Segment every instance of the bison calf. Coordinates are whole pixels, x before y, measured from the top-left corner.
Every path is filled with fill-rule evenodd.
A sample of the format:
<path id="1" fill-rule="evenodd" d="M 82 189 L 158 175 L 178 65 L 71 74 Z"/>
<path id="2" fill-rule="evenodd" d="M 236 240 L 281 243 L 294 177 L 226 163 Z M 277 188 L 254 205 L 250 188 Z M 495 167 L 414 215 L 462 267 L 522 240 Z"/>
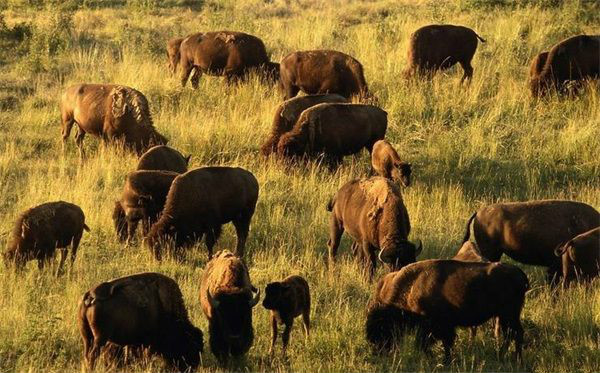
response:
<path id="1" fill-rule="evenodd" d="M 159 145 L 151 148 L 142 155 L 138 161 L 137 170 L 151 170 L 170 171 L 180 173 L 186 173 L 188 165 L 191 156 L 184 157 L 180 152 L 170 147 L 163 145 Z"/>
<path id="2" fill-rule="evenodd" d="M 587 232 L 578 235 L 556 249 L 555 254 L 562 258 L 562 263 L 563 285 L 566 286 L 571 282 L 575 280 L 588 281 L 596 277 L 600 274 L 600 226 Z"/>
<path id="3" fill-rule="evenodd" d="M 374 171 L 381 176 L 396 182 L 400 182 L 404 187 L 408 187 L 411 182 L 412 167 L 410 163 L 403 162 L 396 151 L 388 141 L 384 140 L 378 140 L 373 146 L 371 154 L 371 163 Z"/>

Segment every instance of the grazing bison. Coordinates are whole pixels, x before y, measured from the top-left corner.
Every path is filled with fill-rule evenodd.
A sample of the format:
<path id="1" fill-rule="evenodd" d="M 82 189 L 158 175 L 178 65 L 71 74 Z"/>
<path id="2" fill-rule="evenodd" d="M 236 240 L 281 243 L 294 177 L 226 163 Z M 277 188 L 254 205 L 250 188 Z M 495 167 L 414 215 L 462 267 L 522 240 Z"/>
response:
<path id="1" fill-rule="evenodd" d="M 410 163 L 403 162 L 394 148 L 385 140 L 378 140 L 373 146 L 371 154 L 371 163 L 374 171 L 381 176 L 396 182 L 400 182 L 404 187 L 408 187 L 411 182 L 412 167 Z"/>
<path id="2" fill-rule="evenodd" d="M 511 340 L 515 341 L 516 358 L 521 359 L 523 332 L 520 320 L 520 316 L 529 282 L 526 275 L 517 267 L 501 263 L 479 263 L 448 260 L 425 260 L 406 266 L 399 271 L 387 274 L 379 282 L 369 307 L 366 324 L 366 335 L 369 342 L 379 349 L 389 349 L 398 333 L 408 328 L 417 328 L 417 346 L 426 351 L 437 340 L 441 340 L 444 346 L 445 362 L 449 364 L 451 350 L 456 336 L 455 327 L 470 327 L 480 325 L 492 317 L 497 317 L 505 338 L 500 350 L 504 355 Z"/>
<path id="3" fill-rule="evenodd" d="M 565 243 L 555 250 L 555 254 L 562 258 L 562 263 L 563 285 L 566 286 L 572 281 L 577 280 L 588 281 L 600 275 L 600 225 L 599 227 L 578 235 Z"/>
<path id="4" fill-rule="evenodd" d="M 78 324 L 84 347 L 83 356 L 90 369 L 93 369 L 102 349 L 110 343 L 122 346 L 132 346 L 149 348 L 151 352 L 161 355 L 171 365 L 182 371 L 196 368 L 200 360 L 200 354 L 203 350 L 203 333 L 190 322 L 179 286 L 173 279 L 158 273 L 141 273 L 101 283 L 85 293 L 79 305 Z"/>
<path id="5" fill-rule="evenodd" d="M 302 112 L 306 109 L 321 103 L 343 103 L 348 101 L 343 97 L 336 94 L 319 94 L 315 95 L 300 96 L 287 100 L 280 104 L 275 113 L 270 137 L 261 148 L 261 151 L 264 156 L 268 156 L 272 153 L 276 152 L 277 145 L 280 138 L 283 134 L 291 130 Z"/>
<path id="6" fill-rule="evenodd" d="M 271 311 L 271 316 L 272 338 L 270 352 L 273 355 L 278 332 L 278 322 L 284 324 L 285 328 L 282 337 L 284 355 L 287 348 L 293 323 L 295 317 L 302 315 L 305 335 L 308 338 L 310 326 L 310 303 L 311 305 L 309 285 L 306 280 L 300 276 L 292 275 L 279 282 L 269 283 L 266 288 L 263 303 L 263 307 Z"/>
<path id="7" fill-rule="evenodd" d="M 554 253 L 555 248 L 577 235 L 585 232 L 600 225 L 600 214 L 591 206 L 580 202 L 557 200 L 544 200 L 538 201 L 503 203 L 494 204 L 480 208 L 468 221 L 463 242 L 468 241 L 470 236 L 470 226 L 472 222 L 476 242 L 483 256 L 493 262 L 499 261 L 503 253 L 520 263 L 548 267 L 548 278 L 552 286 L 556 285 L 561 275 L 560 271 L 561 263 Z"/>
<path id="8" fill-rule="evenodd" d="M 84 230 L 89 231 L 89 227 L 85 223 L 85 215 L 79 206 L 63 201 L 45 203 L 27 210 L 20 214 L 14 225 L 4 257 L 5 264 L 14 263 L 20 271 L 28 260 L 37 260 L 39 269 L 42 269 L 46 262 L 54 256 L 56 249 L 61 249 L 61 256 L 56 275 L 60 274 L 67 255 L 67 249 L 71 245 L 71 269 L 76 256 L 77 250 Z"/>
<path id="9" fill-rule="evenodd" d="M 364 148 L 371 152 L 373 145 L 376 141 L 384 138 L 387 127 L 387 113 L 380 108 L 370 105 L 334 103 L 323 103 L 304 110 L 297 121 L 292 130 L 282 135 L 277 146 L 277 151 L 280 156 L 297 157 L 307 156 L 312 157 L 324 154 L 326 162 L 333 168 L 339 165 L 342 161 L 343 156 L 357 153 Z"/>
<path id="10" fill-rule="evenodd" d="M 311 51 L 298 51 L 289 54 L 282 59 L 280 65 L 280 83 L 287 100 L 297 95 L 300 90 L 308 94 L 317 94 L 334 93 L 349 98 L 356 96 L 363 98 L 370 98 L 361 63 L 349 55 L 334 50 L 313 50 Z"/>
<path id="11" fill-rule="evenodd" d="M 600 35 L 578 35 L 562 41 L 551 48 L 546 57 L 541 70 L 536 76 L 531 76 L 530 83 L 531 92 L 533 96 L 544 96 L 549 90 L 554 89 L 560 92 L 565 91 L 567 81 L 581 81 L 590 78 L 598 78 L 600 75 Z"/>
<path id="12" fill-rule="evenodd" d="M 178 52 L 169 53 L 170 64 L 175 72 L 177 65 L 176 57 L 179 55 L 179 63 L 182 69 L 181 78 L 182 87 L 186 85 L 190 73 L 194 70 L 191 81 L 193 88 L 197 88 L 201 75 L 205 73 L 210 75 L 225 76 L 227 82 L 233 82 L 244 78 L 250 71 L 255 70 L 267 81 L 277 81 L 279 77 L 279 64 L 270 61 L 262 40 L 255 36 L 239 32 L 225 31 L 198 33 L 188 36 L 181 41 Z M 176 41 L 174 41 L 170 48 L 175 51 Z"/>
<path id="13" fill-rule="evenodd" d="M 529 78 L 530 86 L 532 81 L 539 79 L 539 75 L 540 75 L 543 69 L 546 62 L 548 55 L 548 51 L 544 51 L 540 53 L 531 61 L 529 74 Z"/>
<path id="14" fill-rule="evenodd" d="M 132 88 L 118 85 L 106 84 L 78 84 L 69 87 L 62 96 L 61 107 L 63 144 L 69 136 L 74 123 L 77 123 L 78 131 L 76 141 L 81 156 L 84 156 L 83 140 L 86 133 L 101 137 L 103 140 L 114 141 L 123 141 L 125 146 L 140 154 L 153 145 L 163 145 L 167 143 L 167 139 L 155 130 L 146 97 L 140 92 Z"/>
<path id="15" fill-rule="evenodd" d="M 457 63 L 459 63 L 464 71 L 461 83 L 466 79 L 471 79 L 473 72 L 471 62 L 478 44 L 478 39 L 482 42 L 486 41 L 471 29 L 463 26 L 447 25 L 430 25 L 419 28 L 411 36 L 408 52 L 408 67 L 404 75 L 409 77 L 414 74 L 427 75 L 431 76 L 438 70 L 448 69 Z"/>
<path id="16" fill-rule="evenodd" d="M 153 252 L 157 260 L 161 260 L 161 248 L 167 239 L 174 239 L 175 250 L 202 239 L 205 234 L 209 258 L 212 257 L 213 247 L 220 236 L 222 225 L 231 221 L 235 227 L 237 235 L 236 255 L 243 257 L 245 244 L 248 235 L 250 222 L 255 210 L 259 189 L 258 183 L 253 174 L 241 168 L 221 167 L 205 167 L 192 170 L 175 178 L 169 191 L 160 219 L 153 225 L 147 238 L 147 243 Z"/>
<path id="17" fill-rule="evenodd" d="M 371 178 L 353 180 L 343 185 L 327 206 L 327 210 L 333 213 L 330 217 L 329 262 L 333 264 L 340 242 L 340 238 L 345 230 L 362 250 L 362 255 L 365 260 L 371 280 L 375 271 L 377 258 L 376 251 L 380 250 L 379 256 L 380 260 L 390 265 L 393 271 L 414 262 L 422 249 L 422 245 L 416 246 L 407 240 L 410 230 L 409 217 L 398 186 L 384 178 L 376 176 Z"/>
<path id="18" fill-rule="evenodd" d="M 121 241 L 129 240 L 133 239 L 139 221 L 142 220 L 143 234 L 147 235 L 151 225 L 157 221 L 164 207 L 167 195 L 173 181 L 179 174 L 175 172 L 167 171 L 149 171 L 143 170 L 139 171 L 130 172 L 127 176 L 121 199 L 115 202 L 115 206 L 113 212 L 113 220 L 116 232 Z"/>
<path id="19" fill-rule="evenodd" d="M 151 148 L 142 155 L 138 161 L 137 170 L 154 170 L 171 171 L 179 173 L 185 173 L 191 156 L 185 157 L 178 151 L 165 145 L 159 145 Z"/>
<path id="20" fill-rule="evenodd" d="M 225 249 L 218 253 L 207 264 L 201 280 L 200 291 L 200 300 L 202 310 L 209 322 L 209 341 L 212 352 L 221 363 L 225 363 L 230 355 L 235 357 L 245 354 L 250 348 L 253 342 L 254 334 L 252 323 L 252 308 L 259 302 L 260 292 L 251 283 L 247 267 L 241 259 Z"/>

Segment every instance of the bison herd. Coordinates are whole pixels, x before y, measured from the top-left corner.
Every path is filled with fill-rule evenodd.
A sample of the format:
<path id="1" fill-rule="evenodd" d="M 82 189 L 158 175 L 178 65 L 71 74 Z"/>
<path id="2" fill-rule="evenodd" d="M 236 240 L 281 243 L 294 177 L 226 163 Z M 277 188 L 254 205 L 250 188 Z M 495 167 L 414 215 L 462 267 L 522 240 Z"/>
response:
<path id="1" fill-rule="evenodd" d="M 426 352 L 437 339 L 442 343 L 448 363 L 458 327 L 476 327 L 494 317 L 497 337 L 503 333 L 502 354 L 514 341 L 516 356 L 520 360 L 524 336 L 520 318 L 529 284 L 526 274 L 516 266 L 499 262 L 503 253 L 519 263 L 547 267 L 550 286 L 598 277 L 600 266 L 600 214 L 593 207 L 579 202 L 558 200 L 500 203 L 482 207 L 468 219 L 462 246 L 451 260 L 434 259 L 417 261 L 423 245 L 409 241 L 411 229 L 409 213 L 403 201 L 402 188 L 410 187 L 412 168 L 385 139 L 388 122 L 387 113 L 376 105 L 376 97 L 368 89 L 361 63 L 349 55 L 333 50 L 298 51 L 285 56 L 279 64 L 271 62 L 261 39 L 241 32 L 220 31 L 194 34 L 168 41 L 167 52 L 171 73 L 181 69 L 181 82 L 184 87 L 190 75 L 195 89 L 202 74 L 225 76 L 228 82 L 243 82 L 251 71 L 259 74 L 265 83 L 278 81 L 286 99 L 276 110 L 271 133 L 261 149 L 263 156 L 279 156 L 295 162 L 312 157 L 335 169 L 344 157 L 368 149 L 375 175 L 349 181 L 329 200 L 329 266 L 333 268 L 343 232 L 352 237 L 354 252 L 363 263 L 369 279 L 373 279 L 378 261 L 384 263 L 391 271 L 378 281 L 366 315 L 366 338 L 378 352 L 389 349 L 404 330 L 415 329 L 418 347 Z M 259 195 L 259 183 L 250 171 L 232 167 L 205 167 L 188 170 L 189 158 L 166 145 L 167 139 L 154 128 L 147 98 L 134 88 L 110 84 L 79 84 L 67 88 L 61 99 L 62 137 L 66 141 L 74 124 L 77 128 L 76 142 L 83 157 L 83 140 L 86 133 L 120 143 L 142 156 L 136 169 L 127 175 L 121 197 L 114 203 L 113 218 L 117 239 L 128 243 L 135 239 L 137 226 L 141 221 L 145 245 L 158 261 L 166 254 L 179 258 L 185 249 L 204 239 L 209 254 L 199 288 L 201 308 L 209 323 L 209 346 L 220 363 L 245 354 L 253 344 L 252 310 L 260 301 L 260 290 L 252 284 L 243 253 Z M 92 369 L 104 347 L 144 346 L 181 371 L 199 366 L 204 341 L 202 332 L 191 323 L 177 282 L 159 273 L 140 273 L 101 283 L 84 294 L 79 305 L 79 324 L 85 360 Z M 43 204 L 23 212 L 15 222 L 3 260 L 21 271 L 27 260 L 37 260 L 40 268 L 61 249 L 60 273 L 70 245 L 72 264 L 84 230 L 89 231 L 81 208 L 63 201 Z M 471 62 L 479 41 L 486 41 L 469 28 L 449 25 L 429 25 L 417 30 L 410 38 L 406 76 L 427 75 L 459 63 L 464 71 L 463 80 L 472 78 Z M 568 83 L 599 77 L 600 37 L 581 35 L 567 39 L 536 57 L 531 66 L 530 91 L 537 96 L 553 90 L 563 93 Z M 308 282 L 296 275 L 266 285 L 263 307 L 271 311 L 272 353 L 275 347 L 279 324 L 284 324 L 283 349 L 287 348 L 294 319 L 302 315 L 305 336 L 309 336 L 311 300 Z M 223 225 L 232 222 L 238 240 L 234 253 L 226 250 L 212 255 Z M 308 95 L 295 97 L 300 90 Z"/>

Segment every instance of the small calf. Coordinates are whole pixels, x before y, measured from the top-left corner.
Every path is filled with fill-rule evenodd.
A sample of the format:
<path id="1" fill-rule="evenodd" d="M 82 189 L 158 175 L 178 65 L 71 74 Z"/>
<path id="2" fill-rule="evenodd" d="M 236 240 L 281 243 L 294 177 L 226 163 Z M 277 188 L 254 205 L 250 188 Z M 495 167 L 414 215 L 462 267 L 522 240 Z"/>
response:
<path id="1" fill-rule="evenodd" d="M 402 184 L 402 186 L 407 187 L 411 184 L 411 179 L 412 167 L 410 163 L 403 162 L 400 158 L 397 152 L 387 140 L 378 140 L 373 146 L 371 157 L 372 168 L 378 175 Z"/>
<path id="2" fill-rule="evenodd" d="M 588 281 L 600 275 L 600 227 L 596 228 L 576 236 L 559 247 L 555 251 L 555 255 L 562 257 L 563 286 L 568 286 L 570 282 L 575 280 L 584 281 Z"/>
<path id="3" fill-rule="evenodd" d="M 266 295 L 262 305 L 271 312 L 272 340 L 270 354 L 273 354 L 278 332 L 278 322 L 284 324 L 285 328 L 282 337 L 284 355 L 288 345 L 293 322 L 295 317 L 302 315 L 305 334 L 308 338 L 310 326 L 310 298 L 309 285 L 305 279 L 296 275 L 292 275 L 280 282 L 269 283 L 266 288 Z"/>

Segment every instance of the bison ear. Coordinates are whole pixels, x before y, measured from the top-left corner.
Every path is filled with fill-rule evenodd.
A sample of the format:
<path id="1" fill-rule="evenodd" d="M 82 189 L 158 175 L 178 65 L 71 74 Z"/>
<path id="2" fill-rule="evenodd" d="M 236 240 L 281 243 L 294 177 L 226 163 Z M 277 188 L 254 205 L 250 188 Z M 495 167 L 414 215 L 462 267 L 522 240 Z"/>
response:
<path id="1" fill-rule="evenodd" d="M 189 160 L 190 161 L 192 155 L 191 154 L 186 157 L 184 157 L 186 164 L 190 165 L 189 164 Z"/>

